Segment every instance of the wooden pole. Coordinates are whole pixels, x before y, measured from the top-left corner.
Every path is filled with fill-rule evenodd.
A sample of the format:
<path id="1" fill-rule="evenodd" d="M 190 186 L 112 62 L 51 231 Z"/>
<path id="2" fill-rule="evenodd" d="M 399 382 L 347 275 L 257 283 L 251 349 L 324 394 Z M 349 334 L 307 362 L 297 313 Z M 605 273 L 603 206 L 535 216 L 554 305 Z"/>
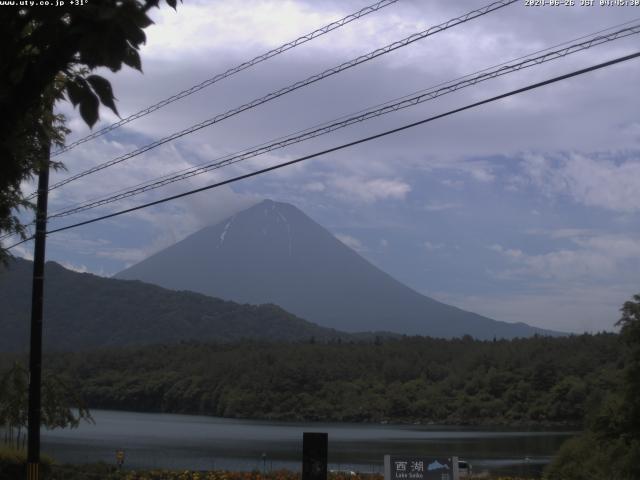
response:
<path id="1" fill-rule="evenodd" d="M 40 448 L 41 398 L 42 346 L 42 331 L 44 284 L 44 273 L 46 238 L 49 177 L 50 146 L 47 141 L 45 160 L 39 172 L 37 204 L 36 209 L 36 224 L 32 289 L 31 327 L 30 336 L 29 379 L 28 418 L 27 473 L 27 480 L 39 480 Z"/>

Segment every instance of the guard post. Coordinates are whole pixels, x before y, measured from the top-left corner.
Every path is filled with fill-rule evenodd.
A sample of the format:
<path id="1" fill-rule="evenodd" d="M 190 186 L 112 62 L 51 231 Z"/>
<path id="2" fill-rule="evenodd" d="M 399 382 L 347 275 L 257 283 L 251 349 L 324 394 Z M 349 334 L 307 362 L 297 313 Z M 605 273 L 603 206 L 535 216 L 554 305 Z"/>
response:
<path id="1" fill-rule="evenodd" d="M 303 432 L 303 459 L 302 480 L 327 480 L 327 463 L 328 441 L 328 433 L 308 432 Z"/>
<path id="2" fill-rule="evenodd" d="M 125 454 L 124 450 L 120 449 L 116 451 L 116 463 L 119 470 L 121 470 L 125 459 Z"/>

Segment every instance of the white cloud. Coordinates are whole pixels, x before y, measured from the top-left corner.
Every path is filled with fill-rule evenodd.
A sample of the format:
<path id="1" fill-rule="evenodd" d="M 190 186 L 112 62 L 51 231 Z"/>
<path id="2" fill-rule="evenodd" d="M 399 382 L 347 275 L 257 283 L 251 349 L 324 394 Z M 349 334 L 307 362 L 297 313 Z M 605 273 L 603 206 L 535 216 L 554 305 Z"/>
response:
<path id="1" fill-rule="evenodd" d="M 481 182 L 486 183 L 492 182 L 496 177 L 489 169 L 476 165 L 472 163 L 467 170 L 471 177 L 477 181 Z"/>
<path id="2" fill-rule="evenodd" d="M 27 244 L 19 245 L 11 249 L 10 253 L 15 256 L 21 258 L 31 261 L 33 261 L 33 249 L 32 244 L 28 243 Z"/>
<path id="3" fill-rule="evenodd" d="M 148 41 L 143 51 L 143 57 L 162 59 L 172 59 L 186 56 L 201 57 L 206 52 L 214 52 L 224 46 L 227 50 L 245 51 L 251 49 L 268 50 L 298 37 L 342 16 L 342 12 L 324 11 L 290 0 L 271 2 L 252 0 L 228 0 L 224 2 L 190 2 L 179 5 L 177 13 L 167 7 L 151 11 L 157 24 L 147 29 Z"/>
<path id="4" fill-rule="evenodd" d="M 456 180 L 446 179 L 439 182 L 442 184 L 446 186 L 455 188 L 459 188 L 464 186 L 464 181 L 460 180 Z"/>
<path id="5" fill-rule="evenodd" d="M 433 243 L 429 241 L 425 241 L 423 244 L 426 249 L 431 252 L 444 248 L 444 244 L 440 243 Z"/>
<path id="6" fill-rule="evenodd" d="M 84 265 L 76 265 L 72 263 L 63 261 L 59 263 L 65 268 L 72 271 L 79 273 L 85 273 L 89 272 L 88 266 Z"/>
<path id="7" fill-rule="evenodd" d="M 439 171 L 450 172 L 457 176 L 464 175 L 477 182 L 484 183 L 490 183 L 496 180 L 496 171 L 500 166 L 489 160 L 476 158 L 475 156 L 442 153 L 427 159 L 419 160 L 413 163 L 414 167 L 429 171 Z M 439 181 L 446 186 L 459 189 L 465 185 L 465 180 L 448 178 Z"/>
<path id="8" fill-rule="evenodd" d="M 509 258 L 515 259 L 516 258 L 520 258 L 524 255 L 522 251 L 518 249 L 507 249 L 498 244 L 494 244 L 488 247 L 488 248 L 493 251 L 500 253 Z"/>
<path id="9" fill-rule="evenodd" d="M 366 249 L 360 240 L 350 235 L 344 234 L 335 234 L 335 237 L 347 246 L 357 251 L 362 251 L 366 250 Z"/>
<path id="10" fill-rule="evenodd" d="M 605 234 L 588 237 L 579 236 L 570 237 L 576 248 L 572 249 L 565 248 L 538 254 L 528 254 L 519 249 L 507 248 L 497 244 L 490 246 L 491 250 L 498 252 L 510 261 L 513 267 L 499 273 L 497 277 L 510 278 L 518 276 L 531 276 L 544 279 L 565 280 L 579 280 L 593 282 L 606 279 L 614 280 L 623 271 L 633 269 L 633 265 L 638 265 L 640 257 L 640 237 L 609 234 Z M 571 232 L 562 232 L 566 234 Z"/>
<path id="11" fill-rule="evenodd" d="M 321 182 L 315 181 L 317 182 L 310 182 L 303 185 L 302 188 L 303 190 L 311 192 L 322 192 L 326 190 L 326 186 Z"/>
<path id="12" fill-rule="evenodd" d="M 525 177 L 535 186 L 548 196 L 568 195 L 575 202 L 592 207 L 597 207 L 618 212 L 640 212 L 640 197 L 637 193 L 640 189 L 640 154 L 636 154 L 635 158 L 630 158 L 617 162 L 611 159 L 591 157 L 581 154 L 573 153 L 566 156 L 549 157 L 538 154 L 526 154 L 521 164 Z"/>
<path id="13" fill-rule="evenodd" d="M 533 235 L 537 235 L 546 236 L 550 238 L 557 239 L 570 239 L 578 237 L 592 236 L 598 234 L 593 230 L 589 229 L 571 228 L 558 228 L 554 229 L 530 229 L 525 232 L 528 234 Z"/>
<path id="14" fill-rule="evenodd" d="M 227 185 L 215 189 L 199 193 L 159 206 L 137 211 L 111 220 L 125 232 L 132 227 L 139 231 L 151 228 L 155 239 L 145 248 L 120 247 L 102 239 L 89 239 L 79 232 L 71 231 L 53 235 L 50 242 L 64 251 L 84 255 L 92 255 L 130 262 L 138 261 L 149 255 L 178 241 L 199 229 L 219 222 L 261 200 L 250 194 L 238 194 Z M 86 202 L 161 176 L 191 167 L 206 158 L 215 157 L 220 154 L 207 147 L 195 152 L 189 146 L 167 145 L 149 154 L 134 158 L 101 172 L 82 178 L 51 192 L 50 212 L 54 213 L 75 204 Z M 95 216 L 99 214 L 109 213 L 210 184 L 225 178 L 220 171 L 212 171 L 162 188 L 125 199 L 107 206 L 88 211 L 80 216 L 68 217 L 50 222 L 52 227 Z M 107 140 L 103 138 L 71 152 L 64 158 L 72 174 L 84 170 L 104 161 L 135 149 L 134 144 Z M 130 219 L 144 222 L 144 226 L 131 227 Z M 55 175 L 54 181 L 70 175 L 66 173 Z"/>
<path id="15" fill-rule="evenodd" d="M 460 205 L 456 203 L 446 203 L 448 202 L 441 203 L 435 202 L 431 202 L 424 206 L 425 210 L 433 212 L 448 210 L 455 209 L 460 207 Z"/>
<path id="16" fill-rule="evenodd" d="M 148 224 L 154 233 L 152 242 L 141 247 L 120 247 L 102 248 L 96 255 L 100 257 L 123 261 L 128 267 L 182 240 L 189 235 L 207 226 L 216 224 L 232 215 L 253 205 L 259 200 L 250 196 L 244 196 L 236 194 L 228 188 L 202 195 L 189 198 L 180 203 L 159 211 L 149 210 L 142 210 L 132 214 L 136 219 L 141 220 Z"/>
<path id="17" fill-rule="evenodd" d="M 404 199 L 411 190 L 411 186 L 402 180 L 381 178 L 368 180 L 353 176 L 349 177 L 337 176 L 331 180 L 331 186 L 334 192 L 339 196 L 347 199 L 356 200 L 363 203 L 372 203 L 379 200 L 392 199 Z"/>

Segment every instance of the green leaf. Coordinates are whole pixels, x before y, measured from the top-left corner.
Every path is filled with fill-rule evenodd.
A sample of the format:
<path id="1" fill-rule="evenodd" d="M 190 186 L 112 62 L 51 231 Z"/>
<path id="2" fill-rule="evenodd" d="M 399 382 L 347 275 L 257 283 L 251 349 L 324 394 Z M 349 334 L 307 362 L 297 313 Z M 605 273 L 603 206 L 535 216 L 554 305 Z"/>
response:
<path id="1" fill-rule="evenodd" d="M 117 15 L 117 11 L 116 7 L 112 4 L 106 5 L 98 5 L 98 12 L 96 18 L 101 21 L 112 21 L 115 17 Z"/>
<path id="2" fill-rule="evenodd" d="M 136 47 L 142 44 L 146 43 L 146 35 L 144 31 L 140 28 L 131 22 L 124 23 L 122 26 L 126 37 L 131 44 Z"/>
<path id="3" fill-rule="evenodd" d="M 113 90 L 109 81 L 102 77 L 97 75 L 89 75 L 86 79 L 93 89 L 99 98 L 101 103 L 111 109 L 115 114 L 119 116 L 114 100 Z"/>
<path id="4" fill-rule="evenodd" d="M 103 49 L 103 56 L 104 64 L 110 68 L 114 72 L 120 69 L 125 56 L 126 56 L 129 46 L 125 38 L 117 36 L 113 36 L 106 39 Z"/>
<path id="5" fill-rule="evenodd" d="M 78 105 L 81 101 L 82 95 L 82 87 L 75 78 L 67 83 L 66 88 L 67 95 L 70 101 L 74 107 Z"/>
<path id="6" fill-rule="evenodd" d="M 14 68 L 10 70 L 9 75 L 9 81 L 14 85 L 20 84 L 23 80 L 23 79 L 27 65 L 26 61 L 21 59 Z"/>
<path id="7" fill-rule="evenodd" d="M 119 12 L 120 19 L 120 23 L 129 22 L 133 24 L 142 29 L 146 28 L 152 24 L 153 22 L 146 13 L 145 9 L 141 8 L 133 2 L 130 4 L 125 4 Z"/>
<path id="8" fill-rule="evenodd" d="M 83 95 L 80 105 L 79 109 L 82 117 L 85 122 L 91 127 L 96 123 L 99 117 L 99 101 L 97 96 L 87 88 L 86 91 L 86 95 Z"/>
<path id="9" fill-rule="evenodd" d="M 137 19 L 136 17 L 136 23 L 139 27 L 143 29 L 146 28 L 154 23 L 146 14 L 142 13 Z"/>
<path id="10" fill-rule="evenodd" d="M 142 71 L 140 57 L 137 51 L 133 47 L 128 46 L 125 54 L 121 60 L 127 65 L 140 71 Z"/>
<path id="11" fill-rule="evenodd" d="M 79 106 L 81 116 L 90 127 L 97 121 L 99 105 L 98 97 L 94 94 L 91 88 L 85 79 L 80 76 L 75 76 L 67 85 L 67 92 L 70 100 L 74 106 L 80 105 Z"/>

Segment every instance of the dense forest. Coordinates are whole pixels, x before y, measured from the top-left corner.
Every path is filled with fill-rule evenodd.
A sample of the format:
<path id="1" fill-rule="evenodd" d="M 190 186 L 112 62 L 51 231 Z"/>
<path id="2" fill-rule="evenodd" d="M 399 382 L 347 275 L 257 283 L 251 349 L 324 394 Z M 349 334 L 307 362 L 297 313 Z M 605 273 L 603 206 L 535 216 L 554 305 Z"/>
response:
<path id="1" fill-rule="evenodd" d="M 45 367 L 62 374 L 83 395 L 89 407 L 157 412 L 191 413 L 240 418 L 284 419 L 322 421 L 457 423 L 469 424 L 542 425 L 555 424 L 580 425 L 588 409 L 597 404 L 620 378 L 622 367 L 617 334 L 600 334 L 556 338 L 544 337 L 506 341 L 477 341 L 468 337 L 452 340 L 412 337 L 356 343 L 341 342 L 267 343 L 246 342 L 230 344 L 191 343 L 110 349 L 87 352 L 51 354 L 45 360 Z"/>
<path id="2" fill-rule="evenodd" d="M 621 327 L 619 335 L 621 374 L 617 381 L 606 392 L 602 400 L 589 408 L 585 419 L 584 432 L 564 443 L 553 462 L 546 472 L 546 480 L 579 480 L 592 479 L 635 480 L 640 479 L 640 294 L 636 294 L 631 301 L 626 301 L 621 310 L 622 316 L 617 325 Z"/>
<path id="3" fill-rule="evenodd" d="M 44 324 L 43 342 L 46 350 L 68 351 L 100 347 L 177 342 L 181 340 L 194 339 L 222 342 L 251 338 L 265 340 L 294 341 L 314 336 L 320 339 L 349 337 L 347 335 L 303 320 L 275 305 L 246 305 L 185 291 L 174 291 L 136 281 L 117 280 L 84 273 L 72 272 L 53 262 L 47 262 L 46 267 L 45 294 L 45 308 L 47 320 Z M 0 351 L 24 351 L 28 349 L 32 263 L 15 257 L 7 267 L 0 265 Z"/>

